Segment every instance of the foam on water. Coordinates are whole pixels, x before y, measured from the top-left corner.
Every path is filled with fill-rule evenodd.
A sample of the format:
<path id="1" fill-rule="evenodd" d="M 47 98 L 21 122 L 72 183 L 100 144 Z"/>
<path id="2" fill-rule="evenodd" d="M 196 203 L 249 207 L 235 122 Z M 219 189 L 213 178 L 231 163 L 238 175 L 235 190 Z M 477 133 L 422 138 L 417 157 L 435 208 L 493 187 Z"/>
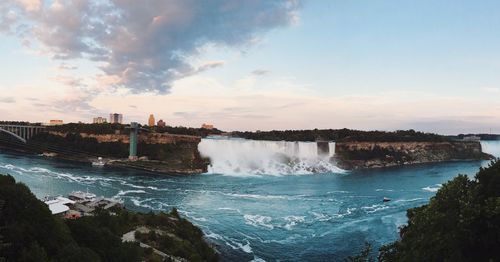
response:
<path id="1" fill-rule="evenodd" d="M 120 190 L 118 194 L 115 195 L 115 197 L 121 197 L 128 194 L 142 194 L 147 193 L 143 190 L 124 190 L 126 191 Z"/>
<path id="2" fill-rule="evenodd" d="M 422 190 L 430 192 L 437 192 L 442 186 L 442 184 L 436 184 L 432 186 L 429 186 L 422 188 Z"/>
<path id="3" fill-rule="evenodd" d="M 286 224 L 284 226 L 285 229 L 290 230 L 295 226 L 300 223 L 304 223 L 305 221 L 305 216 L 287 216 L 283 218 L 286 222 Z"/>
<path id="4" fill-rule="evenodd" d="M 366 213 L 373 213 L 382 210 L 390 208 L 389 206 L 382 204 L 373 204 L 375 205 L 361 207 L 361 209 L 365 210 Z"/>
<path id="5" fill-rule="evenodd" d="M 329 145 L 329 154 L 319 156 L 316 142 L 297 142 L 275 141 L 261 141 L 241 139 L 220 139 L 208 138 L 202 140 L 198 148 L 202 156 L 210 159 L 209 173 L 214 173 L 228 175 L 244 176 L 309 174 L 316 173 L 342 173 L 345 171 L 335 166 L 331 159 L 334 155 L 335 145 L 332 141 Z"/>
<path id="6" fill-rule="evenodd" d="M 274 227 L 275 226 L 271 224 L 272 218 L 268 216 L 259 215 L 255 215 L 245 214 L 244 216 L 245 222 L 246 224 L 257 227 L 264 227 L 269 229 L 273 229 Z"/>

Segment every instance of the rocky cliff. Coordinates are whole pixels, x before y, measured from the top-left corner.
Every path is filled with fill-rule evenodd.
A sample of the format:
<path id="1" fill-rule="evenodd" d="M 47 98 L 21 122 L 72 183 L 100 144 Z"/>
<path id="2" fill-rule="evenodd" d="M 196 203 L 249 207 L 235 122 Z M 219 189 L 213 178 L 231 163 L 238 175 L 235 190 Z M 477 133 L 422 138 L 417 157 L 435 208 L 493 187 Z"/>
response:
<path id="1" fill-rule="evenodd" d="M 90 162 L 95 161 L 97 157 L 103 157 L 109 165 L 133 168 L 157 172 L 168 173 L 176 173 L 189 174 L 206 172 L 208 164 L 206 160 L 202 159 L 198 150 L 198 145 L 201 141 L 200 137 L 195 136 L 160 133 L 141 133 L 138 137 L 138 151 L 139 161 L 128 161 L 129 149 L 129 136 L 125 134 L 105 134 L 79 133 L 70 132 L 68 133 L 51 131 L 46 133 L 42 133 L 34 137 L 29 142 L 32 148 L 36 148 L 45 153 L 55 153 L 56 157 L 86 162 Z"/>
<path id="2" fill-rule="evenodd" d="M 363 168 L 375 168 L 414 164 L 436 162 L 462 160 L 474 160 L 491 159 L 491 156 L 482 152 L 481 144 L 477 141 L 449 141 L 447 142 L 337 142 L 335 148 L 335 158 L 339 167 L 349 170 Z"/>

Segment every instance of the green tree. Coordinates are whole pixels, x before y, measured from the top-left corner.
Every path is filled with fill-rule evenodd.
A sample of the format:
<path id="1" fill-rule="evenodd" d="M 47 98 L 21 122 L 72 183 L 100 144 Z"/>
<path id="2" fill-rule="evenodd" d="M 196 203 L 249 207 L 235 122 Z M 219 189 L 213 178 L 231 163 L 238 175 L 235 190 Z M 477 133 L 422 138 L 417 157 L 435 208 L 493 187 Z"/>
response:
<path id="1" fill-rule="evenodd" d="M 408 224 L 400 229 L 400 240 L 385 246 L 381 248 L 379 261 L 500 261 L 500 162 L 494 162 L 487 168 L 481 168 L 473 180 L 464 175 L 460 175 L 443 186 L 430 201 L 427 205 L 411 209 L 407 211 Z"/>

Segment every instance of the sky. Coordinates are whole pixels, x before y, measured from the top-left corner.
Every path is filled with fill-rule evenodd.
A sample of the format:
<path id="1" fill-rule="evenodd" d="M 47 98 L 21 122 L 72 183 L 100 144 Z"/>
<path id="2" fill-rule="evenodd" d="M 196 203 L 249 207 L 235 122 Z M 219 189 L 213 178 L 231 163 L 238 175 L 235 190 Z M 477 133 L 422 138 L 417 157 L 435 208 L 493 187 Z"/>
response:
<path id="1" fill-rule="evenodd" d="M 150 113 L 170 125 L 199 127 L 203 123 L 210 123 L 223 130 L 250 130 L 344 128 L 388 130 L 409 129 L 446 134 L 500 132 L 500 1 L 424 0 L 420 1 L 392 0 L 333 0 L 329 1 L 297 0 L 143 0 L 2 0 L 0 7 L 0 119 L 39 122 L 61 119 L 67 122 L 91 122 L 93 117 L 122 113 L 126 122 L 136 121 L 146 124 Z"/>

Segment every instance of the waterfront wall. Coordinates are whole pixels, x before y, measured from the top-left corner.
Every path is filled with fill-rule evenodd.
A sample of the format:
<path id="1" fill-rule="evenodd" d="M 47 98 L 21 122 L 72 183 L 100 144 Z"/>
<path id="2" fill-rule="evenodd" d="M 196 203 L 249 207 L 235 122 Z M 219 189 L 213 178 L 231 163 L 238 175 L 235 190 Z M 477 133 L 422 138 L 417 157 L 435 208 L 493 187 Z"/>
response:
<path id="1" fill-rule="evenodd" d="M 337 142 L 335 148 L 337 165 L 342 168 L 347 170 L 363 168 L 374 168 L 425 163 L 461 160 L 478 160 L 491 158 L 491 156 L 482 152 L 481 144 L 477 141 L 450 141 L 446 142 Z"/>

